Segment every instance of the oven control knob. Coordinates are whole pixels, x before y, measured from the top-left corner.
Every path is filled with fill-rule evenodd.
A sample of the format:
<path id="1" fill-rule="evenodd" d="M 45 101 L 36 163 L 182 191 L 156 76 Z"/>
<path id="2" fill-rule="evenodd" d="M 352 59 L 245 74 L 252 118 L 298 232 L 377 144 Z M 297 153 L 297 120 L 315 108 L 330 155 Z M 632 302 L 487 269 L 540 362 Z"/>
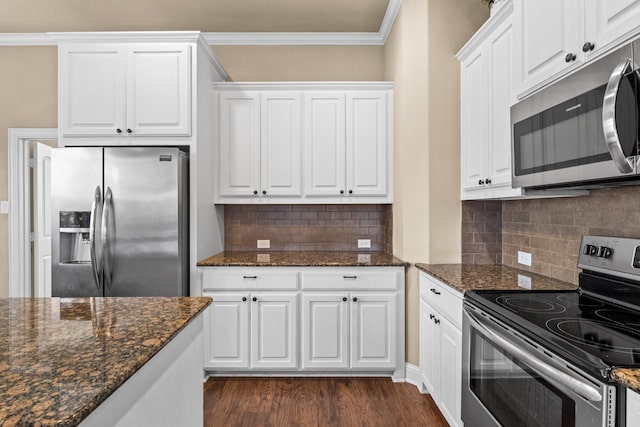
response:
<path id="1" fill-rule="evenodd" d="M 593 256 L 597 256 L 598 255 L 599 247 L 594 245 L 591 245 L 589 253 L 589 255 Z"/>
<path id="2" fill-rule="evenodd" d="M 611 248 L 602 246 L 603 247 L 600 247 L 598 252 L 598 256 L 602 258 L 610 258 L 612 255 L 613 251 Z"/>

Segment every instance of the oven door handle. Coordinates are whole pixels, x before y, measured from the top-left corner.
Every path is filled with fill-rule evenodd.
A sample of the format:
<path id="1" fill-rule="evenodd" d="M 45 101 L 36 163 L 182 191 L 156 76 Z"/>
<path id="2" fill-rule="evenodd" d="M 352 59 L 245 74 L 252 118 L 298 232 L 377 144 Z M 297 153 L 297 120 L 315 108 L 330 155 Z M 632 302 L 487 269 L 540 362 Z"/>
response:
<path id="1" fill-rule="evenodd" d="M 498 334 L 485 325 L 475 315 L 465 308 L 465 313 L 473 327 L 507 351 L 521 360 L 529 366 L 545 376 L 554 380 L 584 398 L 594 402 L 598 402 L 602 401 L 602 395 L 598 389 L 590 385 L 576 379 L 543 362 L 533 355 L 515 345 Z"/>
<path id="2" fill-rule="evenodd" d="M 633 61 L 628 58 L 624 58 L 615 68 L 611 75 L 606 88 L 604 96 L 602 112 L 602 121 L 605 141 L 609 152 L 615 165 L 621 173 L 631 173 L 634 169 L 634 157 L 628 158 L 625 154 L 620 141 L 616 123 L 616 101 L 621 82 L 625 74 L 629 70 L 633 70 Z"/>

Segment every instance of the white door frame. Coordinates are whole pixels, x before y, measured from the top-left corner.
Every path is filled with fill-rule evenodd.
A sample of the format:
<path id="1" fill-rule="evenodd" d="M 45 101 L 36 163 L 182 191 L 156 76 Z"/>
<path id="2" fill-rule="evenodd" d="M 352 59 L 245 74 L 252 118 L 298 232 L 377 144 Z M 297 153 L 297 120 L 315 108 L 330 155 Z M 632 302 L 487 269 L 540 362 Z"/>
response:
<path id="1" fill-rule="evenodd" d="M 9 297 L 31 297 L 31 247 L 29 237 L 31 223 L 30 218 L 30 197 L 31 191 L 28 187 L 29 181 L 25 178 L 28 171 L 27 162 L 28 151 L 24 148 L 33 140 L 58 140 L 57 128 L 8 128 L 8 159 L 9 209 L 8 221 L 9 251 Z"/>

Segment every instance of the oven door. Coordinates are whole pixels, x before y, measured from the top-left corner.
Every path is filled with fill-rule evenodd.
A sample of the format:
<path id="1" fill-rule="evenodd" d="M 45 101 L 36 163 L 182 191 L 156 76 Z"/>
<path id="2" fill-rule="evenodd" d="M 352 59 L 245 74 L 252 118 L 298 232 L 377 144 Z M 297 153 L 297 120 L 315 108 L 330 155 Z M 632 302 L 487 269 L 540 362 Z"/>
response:
<path id="1" fill-rule="evenodd" d="M 615 388 L 580 374 L 577 370 L 570 369 L 566 362 L 524 341 L 518 334 L 480 310 L 466 302 L 463 323 L 463 373 L 462 396 L 462 420 L 467 426 L 562 427 L 615 426 Z"/>

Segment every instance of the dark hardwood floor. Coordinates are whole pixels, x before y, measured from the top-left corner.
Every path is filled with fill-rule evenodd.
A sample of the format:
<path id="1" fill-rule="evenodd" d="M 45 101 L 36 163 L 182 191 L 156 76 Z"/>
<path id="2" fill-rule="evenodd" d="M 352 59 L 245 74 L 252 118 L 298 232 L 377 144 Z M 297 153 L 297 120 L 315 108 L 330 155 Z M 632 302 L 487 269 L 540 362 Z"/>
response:
<path id="1" fill-rule="evenodd" d="M 429 395 L 421 395 L 415 386 L 405 383 L 394 383 L 388 378 L 228 378 L 217 377 L 208 379 L 204 386 L 204 426 L 388 426 L 392 427 L 409 426 L 424 426 L 435 427 L 448 425 Z"/>

